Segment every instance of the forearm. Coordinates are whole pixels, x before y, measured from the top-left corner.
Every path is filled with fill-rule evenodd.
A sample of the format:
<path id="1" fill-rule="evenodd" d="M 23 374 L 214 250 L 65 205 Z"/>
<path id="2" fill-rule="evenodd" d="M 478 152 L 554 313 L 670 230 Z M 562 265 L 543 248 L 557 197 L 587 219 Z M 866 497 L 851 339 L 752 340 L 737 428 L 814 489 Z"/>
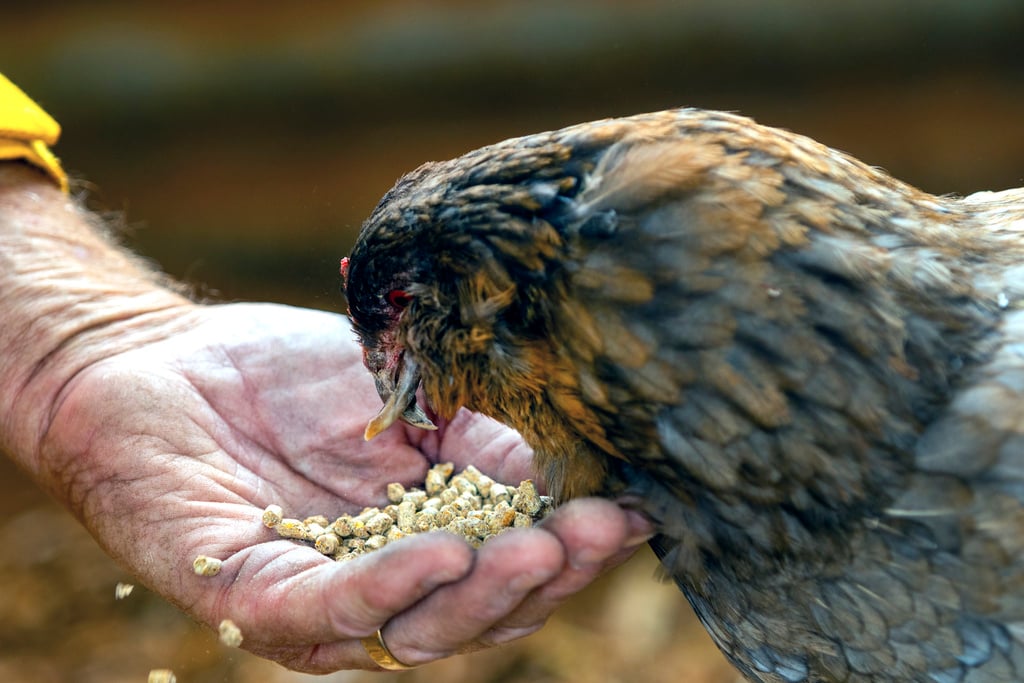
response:
<path id="1" fill-rule="evenodd" d="M 65 386 L 80 370 L 111 355 L 162 336 L 190 301 L 162 284 L 162 278 L 112 242 L 94 225 L 98 222 L 38 171 L 19 163 L 0 163 L 0 404 L 0 447 L 45 485 L 48 475 L 39 459 L 39 446 Z"/>

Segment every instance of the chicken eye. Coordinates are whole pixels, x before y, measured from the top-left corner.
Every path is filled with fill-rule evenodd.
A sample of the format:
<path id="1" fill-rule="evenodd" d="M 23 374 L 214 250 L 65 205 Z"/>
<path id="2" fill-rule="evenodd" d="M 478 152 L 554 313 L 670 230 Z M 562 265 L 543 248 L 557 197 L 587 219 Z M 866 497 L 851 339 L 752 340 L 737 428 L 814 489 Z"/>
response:
<path id="1" fill-rule="evenodd" d="M 403 309 L 412 301 L 412 296 L 404 290 L 397 289 L 390 291 L 387 295 L 387 300 L 394 308 Z"/>

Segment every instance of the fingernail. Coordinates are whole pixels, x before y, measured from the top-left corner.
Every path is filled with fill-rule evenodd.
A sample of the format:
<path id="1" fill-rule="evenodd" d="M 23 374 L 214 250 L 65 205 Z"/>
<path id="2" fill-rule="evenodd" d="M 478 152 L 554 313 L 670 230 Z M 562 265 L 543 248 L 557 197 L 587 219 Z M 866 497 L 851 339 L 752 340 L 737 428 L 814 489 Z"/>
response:
<path id="1" fill-rule="evenodd" d="M 508 585 L 512 592 L 521 593 L 525 593 L 537 587 L 551 578 L 550 574 L 546 572 L 538 572 L 523 572 L 509 580 Z"/>
<path id="2" fill-rule="evenodd" d="M 420 583 L 424 591 L 431 592 L 445 585 L 461 580 L 472 570 L 473 564 L 473 559 L 470 554 L 464 563 L 451 563 L 434 569 L 430 574 L 423 577 Z"/>
<path id="3" fill-rule="evenodd" d="M 628 533 L 623 545 L 627 548 L 636 547 L 648 541 L 656 534 L 656 530 L 651 521 L 639 513 L 634 511 L 627 511 L 628 525 Z"/>
<path id="4" fill-rule="evenodd" d="M 597 565 L 607 559 L 607 554 L 599 551 L 597 549 L 588 547 L 580 550 L 569 558 L 569 562 L 572 569 L 581 570 Z"/>

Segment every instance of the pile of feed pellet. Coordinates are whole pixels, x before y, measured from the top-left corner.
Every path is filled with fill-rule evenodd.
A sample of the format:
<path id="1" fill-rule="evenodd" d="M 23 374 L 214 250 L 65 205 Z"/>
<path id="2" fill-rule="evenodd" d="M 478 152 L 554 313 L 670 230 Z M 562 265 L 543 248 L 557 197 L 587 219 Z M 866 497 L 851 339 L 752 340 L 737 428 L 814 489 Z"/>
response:
<path id="1" fill-rule="evenodd" d="M 263 515 L 263 523 L 283 537 L 311 542 L 318 551 L 339 561 L 349 560 L 408 535 L 443 529 L 464 538 L 476 548 L 492 537 L 509 528 L 532 526 L 552 511 L 552 498 L 539 495 L 531 479 L 514 486 L 498 483 L 471 465 L 457 474 L 452 463 L 441 463 L 428 470 L 423 488 L 405 489 L 401 483 L 391 483 L 387 488 L 389 504 L 383 508 L 369 507 L 355 515 L 343 515 L 331 521 L 321 515 L 300 519 L 284 518 L 281 506 L 269 505 Z"/>

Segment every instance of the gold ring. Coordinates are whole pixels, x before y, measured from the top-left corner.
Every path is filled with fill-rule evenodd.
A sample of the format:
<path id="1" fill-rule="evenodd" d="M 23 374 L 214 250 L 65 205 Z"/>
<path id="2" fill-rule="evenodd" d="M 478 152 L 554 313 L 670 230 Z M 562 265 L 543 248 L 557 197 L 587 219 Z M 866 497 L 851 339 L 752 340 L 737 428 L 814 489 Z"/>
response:
<path id="1" fill-rule="evenodd" d="M 400 661 L 392 654 L 385 643 L 382 634 L 381 629 L 378 629 L 375 634 L 362 638 L 361 642 L 367 653 L 377 665 L 384 669 L 392 671 L 400 671 L 409 670 L 415 668 Z"/>

